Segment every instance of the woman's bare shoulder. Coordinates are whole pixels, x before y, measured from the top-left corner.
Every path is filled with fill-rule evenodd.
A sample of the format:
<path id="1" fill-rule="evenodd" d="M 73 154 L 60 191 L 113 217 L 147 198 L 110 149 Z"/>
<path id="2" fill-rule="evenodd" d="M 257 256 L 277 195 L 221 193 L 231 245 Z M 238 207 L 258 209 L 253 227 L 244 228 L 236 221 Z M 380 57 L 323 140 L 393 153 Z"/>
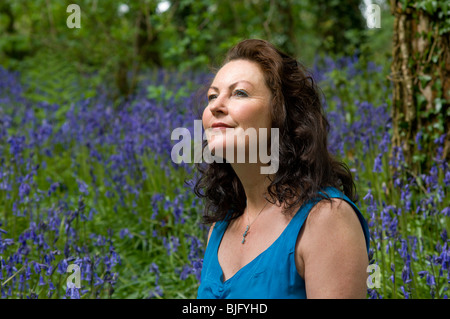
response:
<path id="1" fill-rule="evenodd" d="M 349 236 L 353 239 L 357 238 L 363 243 L 365 243 L 363 230 L 357 215 L 352 206 L 345 200 L 337 198 L 332 198 L 332 203 L 326 200 L 322 200 L 312 208 L 306 220 L 301 234 L 304 241 L 317 241 L 317 244 L 322 244 L 326 241 L 333 240 L 333 243 L 329 243 L 327 246 L 334 243 L 339 244 L 340 240 L 350 239 Z M 304 248 L 311 247 L 312 242 L 307 245 L 305 243 Z"/>
<path id="2" fill-rule="evenodd" d="M 366 268 L 368 263 L 364 233 L 356 213 L 351 205 L 344 200 L 333 198 L 331 203 L 325 200 L 318 203 L 310 212 L 300 233 L 296 248 L 296 264 L 303 279 L 308 282 L 308 295 L 319 297 L 363 297 L 365 293 Z"/>

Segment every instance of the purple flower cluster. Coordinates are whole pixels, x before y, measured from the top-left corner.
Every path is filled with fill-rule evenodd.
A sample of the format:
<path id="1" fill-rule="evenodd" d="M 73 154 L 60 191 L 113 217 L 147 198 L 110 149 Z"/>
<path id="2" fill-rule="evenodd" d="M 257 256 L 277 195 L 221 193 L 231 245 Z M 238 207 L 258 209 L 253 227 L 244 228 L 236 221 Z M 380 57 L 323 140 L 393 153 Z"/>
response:
<path id="1" fill-rule="evenodd" d="M 0 68 L 0 194 L 5 200 L 5 214 L 0 216 L 0 249 L 1 257 L 0 278 L 2 298 L 26 297 L 31 298 L 98 298 L 108 296 L 122 287 L 116 285 L 120 271 L 122 282 L 129 280 L 131 271 L 121 261 L 125 258 L 140 259 L 140 264 L 149 263 L 155 266 L 152 273 L 157 275 L 153 286 L 144 287 L 155 296 L 163 295 L 158 266 L 170 259 L 170 265 L 161 269 L 174 272 L 179 280 L 194 283 L 190 278 L 198 279 L 205 245 L 198 238 L 203 237 L 204 228 L 197 226 L 200 215 L 199 205 L 190 188 L 185 188 L 181 183 L 192 171 L 192 164 L 174 164 L 170 159 L 172 145 L 171 132 L 175 127 L 185 127 L 193 131 L 193 120 L 199 117 L 194 108 L 194 95 L 181 89 L 187 83 L 204 83 L 208 75 L 180 74 L 158 71 L 153 83 L 142 82 L 136 95 L 116 106 L 103 95 L 79 100 L 67 105 L 61 105 L 31 101 L 26 98 L 17 75 Z M 66 285 L 67 267 L 72 264 L 78 265 L 81 273 L 81 289 Z M 160 98 L 149 98 L 147 87 L 156 83 L 167 90 Z M 38 272 L 29 272 L 35 263 L 41 265 Z M 171 185 L 174 179 L 179 181 L 179 185 Z"/>
<path id="2" fill-rule="evenodd" d="M 117 279 L 117 273 L 113 273 L 114 266 L 120 262 L 120 258 L 114 250 L 111 240 L 105 241 L 97 245 L 100 252 L 94 255 L 83 246 L 78 246 L 79 239 L 71 224 L 76 217 L 71 217 L 74 211 L 65 211 L 61 206 L 58 210 L 48 210 L 47 216 L 41 216 L 39 224 L 30 221 L 29 227 L 19 235 L 18 239 L 4 238 L 8 233 L 3 230 L 0 236 L 0 253 L 8 257 L 1 259 L 0 274 L 0 281 L 2 281 L 1 294 L 2 298 L 14 297 L 21 298 L 41 297 L 51 298 L 55 292 L 60 298 L 61 288 L 67 284 L 64 282 L 69 264 L 75 264 L 79 266 L 82 283 L 79 289 L 68 289 L 67 297 L 79 296 L 89 293 L 95 298 L 100 296 L 105 285 L 114 285 Z M 95 234 L 91 233 L 90 238 L 96 238 Z M 96 288 L 90 291 L 87 288 L 92 286 Z"/>

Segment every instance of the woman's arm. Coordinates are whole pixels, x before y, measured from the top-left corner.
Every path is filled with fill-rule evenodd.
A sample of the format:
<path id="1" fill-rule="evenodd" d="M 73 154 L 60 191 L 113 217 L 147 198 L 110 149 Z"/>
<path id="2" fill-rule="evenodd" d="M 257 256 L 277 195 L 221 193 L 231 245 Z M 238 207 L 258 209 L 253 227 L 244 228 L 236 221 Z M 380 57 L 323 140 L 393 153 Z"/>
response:
<path id="1" fill-rule="evenodd" d="M 326 201 L 321 201 L 311 210 L 299 236 L 296 248 L 296 256 L 297 266 L 301 275 L 305 281 L 307 298 L 366 298 L 367 291 L 366 287 L 368 259 L 364 234 L 358 218 L 354 210 L 346 201 L 339 199 L 332 199 L 333 205 Z"/>

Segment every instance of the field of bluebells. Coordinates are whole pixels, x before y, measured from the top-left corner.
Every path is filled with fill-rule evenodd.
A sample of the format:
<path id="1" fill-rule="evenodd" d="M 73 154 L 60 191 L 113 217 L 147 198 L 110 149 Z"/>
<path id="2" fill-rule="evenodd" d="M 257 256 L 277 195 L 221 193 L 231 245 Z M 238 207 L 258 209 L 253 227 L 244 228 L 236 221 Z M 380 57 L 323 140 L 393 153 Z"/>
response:
<path id="1" fill-rule="evenodd" d="M 192 164 L 176 164 L 171 161 L 171 131 L 178 127 L 193 128 L 194 120 L 200 118 L 195 111 L 195 91 L 210 78 L 210 74 L 182 73 L 159 70 L 144 75 L 134 96 L 128 100 L 115 104 L 100 90 L 86 93 L 89 77 L 67 82 L 63 85 L 48 83 L 40 85 L 38 79 L 0 68 L 0 298 L 196 298 L 208 226 L 199 224 L 203 204 L 192 191 L 195 174 Z M 387 68 L 353 57 L 336 60 L 324 59 L 317 62 L 312 70 L 326 97 L 326 108 L 331 126 L 330 150 L 349 165 L 355 177 L 360 200 L 358 204 L 369 223 L 371 238 L 371 263 L 376 264 L 380 275 L 379 287 L 368 289 L 368 298 L 447 298 L 450 280 L 450 251 L 448 233 L 450 226 L 449 188 L 450 174 L 448 163 L 441 160 L 439 153 L 428 160 L 433 163 L 431 171 L 412 174 L 405 165 L 400 149 L 392 149 L 390 142 L 390 85 L 386 78 Z M 73 272 L 68 270 L 68 265 L 79 265 L 80 288 L 74 287 Z M 437 137 L 435 143 L 440 144 L 443 138 Z M 420 134 L 415 141 L 420 143 Z"/>

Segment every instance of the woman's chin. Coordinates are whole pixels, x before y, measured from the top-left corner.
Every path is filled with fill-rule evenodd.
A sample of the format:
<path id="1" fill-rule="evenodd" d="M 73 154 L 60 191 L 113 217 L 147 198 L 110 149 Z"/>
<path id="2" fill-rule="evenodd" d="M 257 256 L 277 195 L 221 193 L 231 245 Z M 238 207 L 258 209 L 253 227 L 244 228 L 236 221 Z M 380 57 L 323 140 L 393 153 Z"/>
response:
<path id="1" fill-rule="evenodd" d="M 248 147 L 243 146 L 241 147 L 237 147 L 233 145 L 229 146 L 229 150 L 225 145 L 221 144 L 219 145 L 212 143 L 208 145 L 208 146 L 211 151 L 210 155 L 212 155 L 215 162 L 221 162 L 219 163 L 227 162 L 232 164 L 237 163 L 249 163 L 248 152 Z M 257 162 L 253 160 L 252 162 Z"/>

